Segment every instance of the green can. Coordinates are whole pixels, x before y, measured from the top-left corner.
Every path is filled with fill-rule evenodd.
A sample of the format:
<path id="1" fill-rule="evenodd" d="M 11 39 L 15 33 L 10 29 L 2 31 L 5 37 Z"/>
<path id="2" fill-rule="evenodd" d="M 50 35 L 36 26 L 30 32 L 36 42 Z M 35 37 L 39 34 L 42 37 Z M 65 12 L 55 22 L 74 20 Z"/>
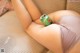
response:
<path id="1" fill-rule="evenodd" d="M 48 15 L 44 14 L 40 17 L 41 22 L 46 26 L 50 25 L 51 23 L 52 25 L 52 20 L 50 19 Z"/>

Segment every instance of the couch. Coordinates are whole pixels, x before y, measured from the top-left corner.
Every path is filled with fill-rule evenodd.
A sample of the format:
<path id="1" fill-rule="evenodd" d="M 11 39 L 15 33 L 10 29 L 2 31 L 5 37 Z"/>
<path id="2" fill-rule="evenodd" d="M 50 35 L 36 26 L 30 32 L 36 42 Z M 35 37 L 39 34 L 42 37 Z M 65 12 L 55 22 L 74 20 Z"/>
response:
<path id="1" fill-rule="evenodd" d="M 30 37 L 23 29 L 21 24 L 17 17 L 16 13 L 14 12 L 16 11 L 10 11 L 8 12 L 2 16 L 0 18 L 0 49 L 3 48 L 4 49 L 6 53 L 55 53 L 47 49 L 43 46 Z M 80 13 L 80 0 L 34 0 L 34 2 L 40 10 L 42 13 L 46 13 L 47 14 L 60 10 L 72 10 L 77 12 Z M 73 50 L 75 49 L 69 51 L 71 52 L 68 53 L 73 53 L 77 52 Z M 78 51 L 77 53 L 79 53 Z"/>

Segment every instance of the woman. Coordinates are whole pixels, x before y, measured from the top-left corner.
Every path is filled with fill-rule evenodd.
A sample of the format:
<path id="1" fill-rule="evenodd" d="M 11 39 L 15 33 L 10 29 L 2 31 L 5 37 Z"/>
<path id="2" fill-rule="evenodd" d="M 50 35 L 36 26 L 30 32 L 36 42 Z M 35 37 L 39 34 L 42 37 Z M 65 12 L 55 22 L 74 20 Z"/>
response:
<path id="1" fill-rule="evenodd" d="M 80 32 L 77 32 L 76 28 L 77 30 L 77 28 L 80 29 L 79 26 L 80 28 L 80 23 L 79 25 L 80 21 L 80 15 L 77 13 L 73 11 L 64 10 L 55 12 L 47 15 L 51 18 L 49 19 L 52 19 L 53 22 L 54 23 L 48 26 L 44 26 L 44 25 L 40 20 L 41 15 L 42 15 L 38 8 L 36 6 L 33 2 L 33 0 L 22 0 L 22 2 L 19 0 L 12 0 L 13 6 L 19 18 L 20 19 L 25 31 L 33 38 L 41 44 L 47 48 L 51 50 L 55 53 L 65 53 L 75 45 L 79 38 L 76 39 L 76 38 Z M 75 23 L 77 25 L 74 25 Z M 74 21 L 74 24 L 73 23 Z"/>

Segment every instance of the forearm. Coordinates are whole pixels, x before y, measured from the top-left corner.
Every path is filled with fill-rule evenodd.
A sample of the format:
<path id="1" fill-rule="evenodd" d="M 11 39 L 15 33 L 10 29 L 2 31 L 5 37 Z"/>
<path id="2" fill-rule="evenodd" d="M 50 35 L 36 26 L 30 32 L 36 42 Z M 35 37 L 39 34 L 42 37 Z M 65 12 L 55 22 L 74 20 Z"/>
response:
<path id="1" fill-rule="evenodd" d="M 37 7 L 34 3 L 33 0 L 22 0 L 24 4 L 31 16 L 34 21 L 38 19 L 39 17 L 40 19 L 41 13 Z"/>
<path id="2" fill-rule="evenodd" d="M 20 20 L 24 28 L 24 29 L 28 27 L 31 23 L 32 21 L 30 16 L 28 12 L 25 8 L 21 1 L 19 0 L 12 0 L 12 2 L 14 9 L 15 10 L 17 15 L 18 15 L 18 17 Z"/>

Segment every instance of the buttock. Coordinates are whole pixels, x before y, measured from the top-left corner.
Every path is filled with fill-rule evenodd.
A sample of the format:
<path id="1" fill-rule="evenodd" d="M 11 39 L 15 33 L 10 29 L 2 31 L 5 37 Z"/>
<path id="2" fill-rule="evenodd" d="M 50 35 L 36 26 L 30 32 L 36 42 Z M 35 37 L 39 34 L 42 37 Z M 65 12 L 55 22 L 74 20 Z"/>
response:
<path id="1" fill-rule="evenodd" d="M 73 47 L 80 39 L 80 17 L 72 16 L 64 16 L 62 17 L 61 18 L 61 19 L 59 23 L 61 25 L 60 29 L 61 27 L 61 37 L 63 49 L 64 53 L 66 53 L 66 51 L 67 51 Z"/>
<path id="2" fill-rule="evenodd" d="M 72 16 L 68 15 L 70 16 L 62 16 L 59 22 L 60 25 L 64 26 L 74 32 L 78 35 L 80 34 L 80 16 Z"/>
<path id="3" fill-rule="evenodd" d="M 60 26 L 61 34 L 62 45 L 63 51 L 65 53 L 75 46 L 75 45 L 80 39 L 80 37 L 77 37 L 76 33 L 73 32 L 67 28 L 63 26 Z"/>

